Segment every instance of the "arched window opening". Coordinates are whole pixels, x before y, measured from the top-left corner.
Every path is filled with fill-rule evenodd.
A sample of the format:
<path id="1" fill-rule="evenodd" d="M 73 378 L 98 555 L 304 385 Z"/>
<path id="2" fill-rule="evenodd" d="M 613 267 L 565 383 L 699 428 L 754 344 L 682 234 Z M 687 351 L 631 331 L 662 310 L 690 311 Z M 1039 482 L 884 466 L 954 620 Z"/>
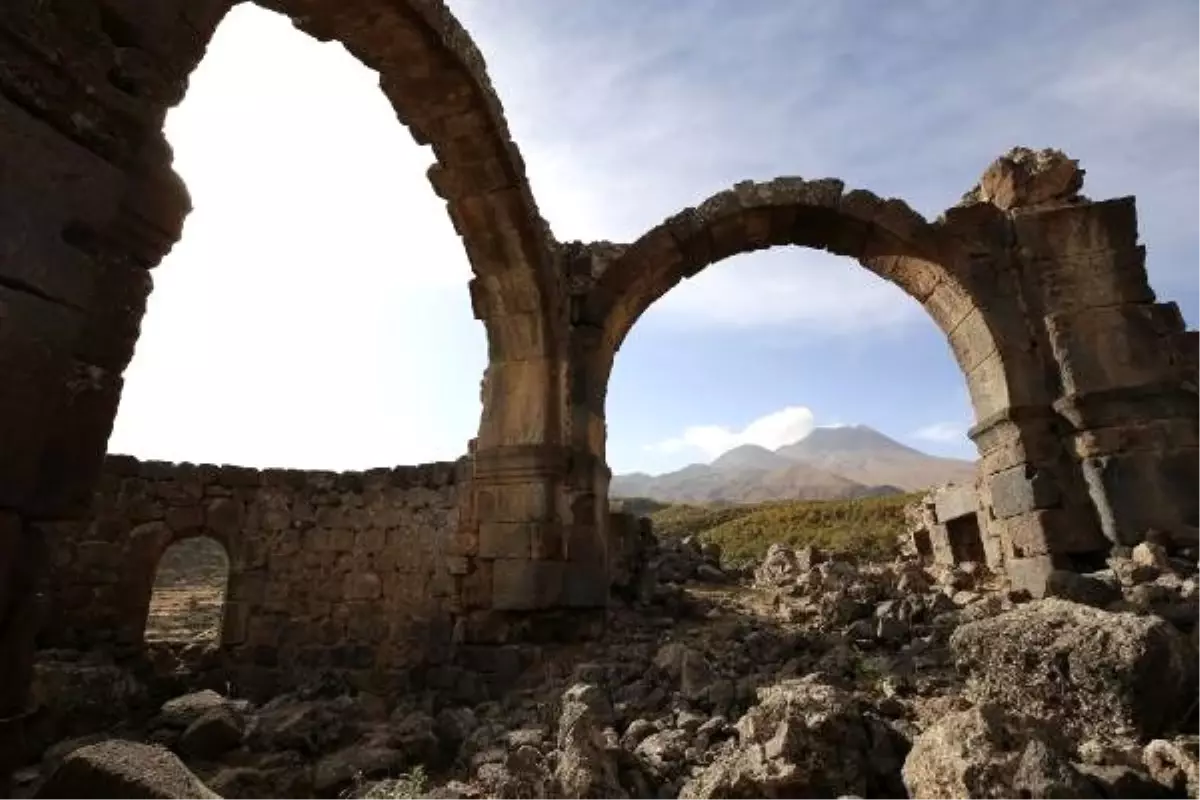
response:
<path id="1" fill-rule="evenodd" d="M 211 537 L 199 536 L 174 543 L 165 550 L 157 567 L 145 630 L 146 642 L 179 642 L 213 644 L 220 642 L 229 576 L 229 557 L 223 545 Z"/>
<path id="2" fill-rule="evenodd" d="M 974 486 L 976 449 L 965 433 L 975 421 L 966 380 L 943 331 L 912 296 L 848 258 L 797 247 L 778 248 L 730 257 L 671 289 L 637 321 L 616 358 L 607 397 L 608 458 L 614 507 L 651 508 L 660 535 L 699 533 L 724 547 L 726 560 L 748 561 L 761 557 L 772 542 L 818 546 L 868 558 L 891 557 L 906 526 L 904 507 L 924 491 L 946 483 Z"/>

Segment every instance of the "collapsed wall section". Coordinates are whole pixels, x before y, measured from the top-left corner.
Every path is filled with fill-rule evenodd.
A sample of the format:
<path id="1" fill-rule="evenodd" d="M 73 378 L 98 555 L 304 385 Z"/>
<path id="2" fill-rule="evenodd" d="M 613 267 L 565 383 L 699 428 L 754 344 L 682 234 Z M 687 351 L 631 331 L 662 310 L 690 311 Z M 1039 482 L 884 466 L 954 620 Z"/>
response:
<path id="1" fill-rule="evenodd" d="M 445 545 L 458 526 L 459 501 L 469 490 L 469 460 L 346 473 L 143 462 L 124 456 L 107 457 L 89 520 L 45 525 L 52 569 L 46 582 L 47 616 L 39 644 L 43 647 L 141 649 L 157 566 L 167 547 L 194 536 L 210 536 L 225 546 L 229 559 L 229 580 L 220 643 L 227 664 L 301 671 L 311 669 L 395 670 L 426 661 L 450 641 L 449 597 L 453 586 L 445 570 Z"/>

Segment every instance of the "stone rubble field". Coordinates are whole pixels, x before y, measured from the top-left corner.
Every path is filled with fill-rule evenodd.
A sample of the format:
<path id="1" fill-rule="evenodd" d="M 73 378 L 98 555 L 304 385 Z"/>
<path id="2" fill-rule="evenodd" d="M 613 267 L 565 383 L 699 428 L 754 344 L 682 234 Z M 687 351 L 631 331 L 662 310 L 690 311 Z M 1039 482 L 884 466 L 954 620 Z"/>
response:
<path id="1" fill-rule="evenodd" d="M 691 540 L 657 542 L 647 535 L 645 550 L 618 570 L 606 635 L 597 641 L 544 646 L 504 694 L 476 693 L 461 679 L 455 691 L 425 690 L 389 699 L 355 691 L 332 675 L 260 705 L 210 688 L 170 698 L 144 718 L 59 740 L 17 775 L 19 797 L 584 797 L 715 798 L 794 797 L 1063 798 L 1196 797 L 1198 792 L 1197 669 L 1198 581 L 1195 554 L 1150 542 L 1115 552 L 1104 569 L 1088 574 L 1054 573 L 1046 599 L 1032 600 L 975 564 L 932 569 L 913 559 L 860 564 L 775 545 L 752 572 L 722 569 L 718 550 Z M 98 657 L 62 652 L 42 659 L 35 680 L 44 709 L 66 706 L 77 720 L 88 703 L 148 702 L 155 692 L 138 677 Z"/>

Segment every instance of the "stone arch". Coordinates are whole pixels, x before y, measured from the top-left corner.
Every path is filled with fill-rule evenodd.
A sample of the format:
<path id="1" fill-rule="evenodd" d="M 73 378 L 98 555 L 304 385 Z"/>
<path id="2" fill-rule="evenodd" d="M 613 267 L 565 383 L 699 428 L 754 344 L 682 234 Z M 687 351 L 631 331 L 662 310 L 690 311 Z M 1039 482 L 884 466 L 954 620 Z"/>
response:
<path id="1" fill-rule="evenodd" d="M 970 390 L 978 421 L 1003 411 L 1015 402 L 1006 357 L 1011 348 L 996 320 L 1001 309 L 979 301 L 964 278 L 966 255 L 957 241 L 898 199 L 882 199 L 866 190 L 846 190 L 840 180 L 784 177 L 767 182 L 743 182 L 671 217 L 629 245 L 615 248 L 601 268 L 579 321 L 593 329 L 590 358 L 597 385 L 590 387 L 601 410 L 614 355 L 642 313 L 682 280 L 694 276 L 708 266 L 734 255 L 784 245 L 807 246 L 850 257 L 872 272 L 893 283 L 921 304 L 946 336 Z M 603 454 L 603 432 L 592 427 L 587 445 Z"/>
<path id="2" fill-rule="evenodd" d="M 232 3 L 227 0 L 158 3 L 152 11 L 124 2 L 84 3 L 0 16 L 0 24 L 30 48 L 5 48 L 15 74 L 30 77 L 6 89 L 0 105 L 0 143 L 23 167 L 5 180 L 4 190 L 15 199 L 38 196 L 18 237 L 25 249 L 4 265 L 0 283 L 26 352 L 5 354 L 29 391 L 5 400 L 12 458 L 0 471 L 0 503 L 43 517 L 85 507 L 102 458 L 152 282 L 150 273 L 180 237 L 191 202 L 161 130 L 168 110 L 183 99 L 189 76 Z M 562 304 L 551 237 L 533 199 L 520 154 L 511 137 L 480 53 L 443 3 L 432 0 L 264 0 L 260 5 L 287 16 L 298 28 L 321 40 L 336 40 L 380 77 L 380 87 L 418 143 L 430 145 L 435 161 L 428 172 L 433 189 L 444 201 L 472 265 L 471 301 L 488 334 L 489 361 L 480 434 L 481 447 L 545 442 L 560 437 L 554 389 L 562 372 L 559 341 L 546 327 L 558 321 Z M 519 383 L 523 389 L 521 403 L 504 403 L 505 389 Z M 56 66 L 57 53 L 72 53 L 69 71 Z"/>
<path id="3" fill-rule="evenodd" d="M 146 640 L 145 633 L 159 571 L 165 556 L 175 547 L 193 540 L 206 539 L 215 542 L 224 552 L 226 559 L 225 585 L 222 609 L 226 616 L 230 607 L 229 602 L 236 579 L 235 565 L 239 558 L 242 541 L 241 532 L 205 524 L 176 531 L 160 520 L 137 525 L 129 531 L 126 543 L 126 560 L 123 595 L 127 606 L 122 616 L 128 629 L 121 634 L 122 640 L 129 644 L 141 644 Z M 223 615 L 222 632 L 225 627 Z"/>

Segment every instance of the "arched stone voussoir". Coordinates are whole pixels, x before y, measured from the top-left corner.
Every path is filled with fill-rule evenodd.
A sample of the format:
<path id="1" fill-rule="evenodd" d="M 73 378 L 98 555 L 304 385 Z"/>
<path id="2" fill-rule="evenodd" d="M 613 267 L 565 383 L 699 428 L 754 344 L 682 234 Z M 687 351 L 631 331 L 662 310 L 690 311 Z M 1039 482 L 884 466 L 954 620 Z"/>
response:
<path id="1" fill-rule="evenodd" d="M 608 339 L 617 347 L 642 312 L 680 281 L 696 274 L 709 265 L 735 255 L 782 245 L 795 245 L 822 249 L 859 260 L 864 266 L 898 285 L 923 304 L 948 273 L 937 265 L 938 254 L 945 249 L 936 227 L 901 200 L 882 198 L 866 190 L 846 190 L 843 181 L 831 178 L 812 180 L 784 176 L 766 182 L 744 181 L 672 216 L 633 242 L 599 277 L 593 293 L 606 301 Z"/>

